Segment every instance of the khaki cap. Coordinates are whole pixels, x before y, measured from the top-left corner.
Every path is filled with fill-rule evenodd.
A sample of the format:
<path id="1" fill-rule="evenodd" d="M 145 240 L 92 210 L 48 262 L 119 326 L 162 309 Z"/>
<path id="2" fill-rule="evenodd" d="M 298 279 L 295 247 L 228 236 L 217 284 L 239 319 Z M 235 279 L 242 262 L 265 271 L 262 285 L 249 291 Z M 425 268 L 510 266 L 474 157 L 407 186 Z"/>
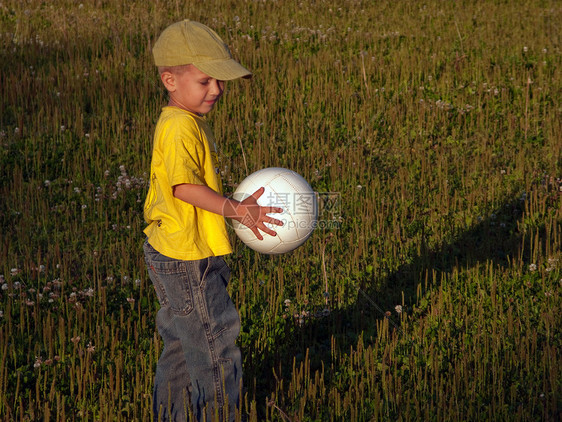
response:
<path id="1" fill-rule="evenodd" d="M 156 66 L 177 66 L 191 64 L 204 73 L 218 80 L 231 80 L 243 77 L 248 79 L 252 75 L 250 71 L 234 60 L 227 46 L 215 31 L 200 23 L 188 20 L 183 20 L 167 27 L 156 41 L 152 50 Z"/>

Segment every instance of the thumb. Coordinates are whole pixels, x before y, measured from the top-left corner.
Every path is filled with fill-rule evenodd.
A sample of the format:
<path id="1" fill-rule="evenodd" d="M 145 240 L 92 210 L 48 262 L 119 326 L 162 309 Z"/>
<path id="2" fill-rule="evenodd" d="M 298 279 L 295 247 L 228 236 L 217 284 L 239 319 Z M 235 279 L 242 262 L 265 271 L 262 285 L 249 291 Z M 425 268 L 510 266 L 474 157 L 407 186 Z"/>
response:
<path id="1" fill-rule="evenodd" d="M 260 187 L 259 189 L 254 192 L 251 196 L 256 200 L 262 196 L 265 190 L 265 188 L 264 187 Z"/>

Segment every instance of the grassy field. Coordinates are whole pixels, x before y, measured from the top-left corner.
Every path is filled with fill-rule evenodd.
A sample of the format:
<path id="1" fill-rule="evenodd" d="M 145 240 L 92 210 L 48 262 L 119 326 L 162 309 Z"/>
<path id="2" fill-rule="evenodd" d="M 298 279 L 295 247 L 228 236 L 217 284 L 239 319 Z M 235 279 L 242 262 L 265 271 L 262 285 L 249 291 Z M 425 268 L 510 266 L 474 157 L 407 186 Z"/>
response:
<path id="1" fill-rule="evenodd" d="M 186 17 L 212 26 L 231 47 L 233 54 L 256 74 L 251 81 L 229 81 L 224 98 L 209 118 L 219 144 L 224 189 L 231 193 L 248 172 L 271 166 L 288 167 L 303 175 L 325 200 L 320 216 L 323 223 L 304 246 L 285 256 L 264 256 L 247 249 L 231 232 L 235 252 L 227 258 L 233 273 L 230 292 L 241 314 L 246 395 L 242 411 L 252 421 L 559 420 L 562 408 L 562 104 L 561 3 L 555 0 L 498 1 L 298 1 L 237 0 L 156 2 L 105 0 L 0 0 L 0 421 L 149 421 L 153 373 L 162 345 L 153 323 L 158 305 L 144 266 L 142 208 L 147 186 L 153 128 L 166 97 L 152 62 L 150 47 L 164 26 Z"/>

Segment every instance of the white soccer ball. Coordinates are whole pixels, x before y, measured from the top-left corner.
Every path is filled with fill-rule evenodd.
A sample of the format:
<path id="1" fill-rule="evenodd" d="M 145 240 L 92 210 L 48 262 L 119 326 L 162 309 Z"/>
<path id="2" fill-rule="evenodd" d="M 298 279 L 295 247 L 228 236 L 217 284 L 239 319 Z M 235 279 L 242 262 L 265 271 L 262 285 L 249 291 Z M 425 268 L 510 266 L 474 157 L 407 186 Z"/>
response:
<path id="1" fill-rule="evenodd" d="M 236 200 L 241 201 L 251 195 L 261 187 L 265 188 L 264 193 L 258 198 L 257 203 L 261 206 L 270 206 L 282 208 L 284 213 L 268 214 L 283 222 L 283 226 L 266 223 L 266 225 L 276 232 L 278 236 L 272 236 L 262 232 L 263 240 L 257 239 L 254 233 L 246 226 L 235 220 L 232 220 L 233 227 L 239 238 L 249 247 L 261 253 L 268 254 L 280 254 L 288 252 L 303 244 L 313 231 L 317 223 L 317 202 L 315 193 L 305 179 L 293 171 L 283 168 L 266 168 L 253 173 L 242 181 L 232 196 Z"/>

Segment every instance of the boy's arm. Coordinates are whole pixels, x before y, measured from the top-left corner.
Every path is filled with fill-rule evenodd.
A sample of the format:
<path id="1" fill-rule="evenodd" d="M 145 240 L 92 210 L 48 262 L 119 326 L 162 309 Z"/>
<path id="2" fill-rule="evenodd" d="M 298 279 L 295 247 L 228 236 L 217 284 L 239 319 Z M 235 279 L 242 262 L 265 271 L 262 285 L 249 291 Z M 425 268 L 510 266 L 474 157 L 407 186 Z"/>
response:
<path id="1" fill-rule="evenodd" d="M 267 227 L 264 223 L 269 223 L 281 226 L 283 223 L 279 220 L 268 216 L 267 213 L 282 213 L 284 209 L 276 207 L 263 207 L 257 204 L 257 199 L 265 192 L 263 187 L 258 190 L 242 201 L 238 201 L 224 197 L 207 186 L 194 184 L 180 184 L 173 187 L 173 195 L 177 198 L 199 208 L 236 220 L 250 228 L 259 240 L 263 240 L 260 230 L 270 235 L 275 236 L 276 232 Z"/>

